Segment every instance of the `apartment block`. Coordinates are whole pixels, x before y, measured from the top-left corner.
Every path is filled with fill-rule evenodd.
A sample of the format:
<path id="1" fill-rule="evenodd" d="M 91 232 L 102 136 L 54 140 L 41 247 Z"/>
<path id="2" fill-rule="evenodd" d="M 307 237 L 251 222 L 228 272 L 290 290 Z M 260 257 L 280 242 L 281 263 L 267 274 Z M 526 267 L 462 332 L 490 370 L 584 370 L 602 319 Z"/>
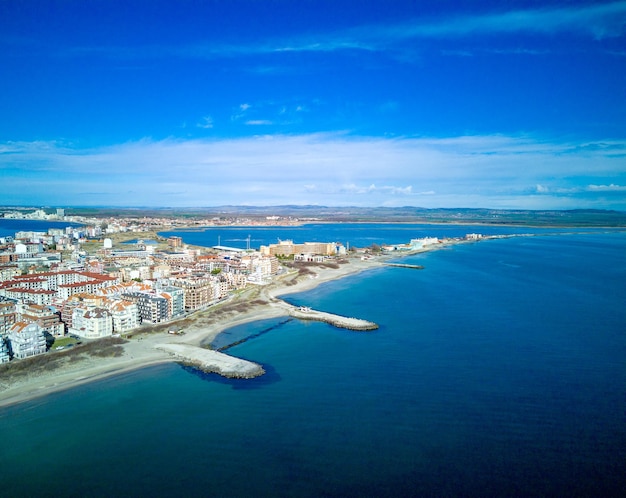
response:
<path id="1" fill-rule="evenodd" d="M 11 327 L 15 324 L 17 320 L 16 311 L 16 301 L 0 297 L 0 336 L 8 334 Z"/>
<path id="2" fill-rule="evenodd" d="M 8 342 L 6 341 L 4 337 L 0 336 L 0 364 L 9 362 L 10 360 L 10 355 Z"/>
<path id="3" fill-rule="evenodd" d="M 260 246 L 260 253 L 265 256 L 280 256 L 287 257 L 302 253 L 307 254 L 315 254 L 329 256 L 345 253 L 345 249 L 342 244 L 334 242 L 327 243 L 313 242 L 306 242 L 302 244 L 294 244 L 292 240 L 281 241 L 277 244 L 271 244 L 268 246 Z"/>
<path id="4" fill-rule="evenodd" d="M 214 297 L 212 282 L 210 278 L 197 278 L 191 279 L 178 279 L 171 281 L 175 286 L 183 289 L 184 297 L 184 307 L 186 311 L 191 311 L 196 310 L 208 305 Z"/>
<path id="5" fill-rule="evenodd" d="M 107 308 L 111 314 L 113 323 L 113 333 L 122 334 L 140 326 L 141 322 L 137 304 L 129 301 L 121 300 L 117 300 L 107 305 Z"/>
<path id="6" fill-rule="evenodd" d="M 40 326 L 36 323 L 16 322 L 9 331 L 8 336 L 9 348 L 11 356 L 16 359 L 21 359 L 45 353 L 46 351 L 46 341 L 44 333 Z"/>
<path id="7" fill-rule="evenodd" d="M 111 313 L 106 309 L 99 307 L 78 307 L 73 310 L 73 326 L 69 331 L 85 339 L 96 339 L 111 336 L 113 333 L 113 321 Z"/>
<path id="8" fill-rule="evenodd" d="M 136 303 L 139 313 L 142 322 L 157 323 L 169 320 L 169 301 L 164 297 L 155 294 L 136 292 L 123 294 L 123 299 Z"/>
<path id="9" fill-rule="evenodd" d="M 28 304 L 20 306 L 19 320 L 29 323 L 37 323 L 45 333 L 46 331 L 53 336 L 58 337 L 65 335 L 65 324 L 61 322 L 60 312 L 59 314 L 52 308 L 50 306 L 34 304 Z"/>

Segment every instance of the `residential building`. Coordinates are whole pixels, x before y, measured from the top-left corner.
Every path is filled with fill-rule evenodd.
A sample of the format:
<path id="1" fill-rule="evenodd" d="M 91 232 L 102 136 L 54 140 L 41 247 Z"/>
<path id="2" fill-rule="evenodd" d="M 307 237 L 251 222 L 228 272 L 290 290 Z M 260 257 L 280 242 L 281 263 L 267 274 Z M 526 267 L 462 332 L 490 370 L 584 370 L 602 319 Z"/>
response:
<path id="1" fill-rule="evenodd" d="M 181 288 L 170 286 L 160 289 L 160 295 L 168 300 L 169 308 L 169 318 L 175 318 L 183 315 L 185 311 L 185 301 L 184 290 Z"/>
<path id="2" fill-rule="evenodd" d="M 193 311 L 204 307 L 210 304 L 211 300 L 215 298 L 212 288 L 212 280 L 209 278 L 189 278 L 187 279 L 180 279 L 170 280 L 171 283 L 177 287 L 182 288 L 184 293 L 184 307 L 186 311 Z"/>
<path id="3" fill-rule="evenodd" d="M 26 304 L 20 306 L 19 320 L 29 323 L 37 323 L 45 333 L 46 332 L 55 337 L 60 337 L 65 335 L 65 325 L 61 320 L 60 314 L 50 306 L 34 304 Z"/>
<path id="4" fill-rule="evenodd" d="M 46 339 L 42 329 L 37 323 L 16 322 L 9 331 L 8 336 L 9 348 L 11 356 L 16 359 L 21 359 L 45 353 L 46 351 Z"/>
<path id="5" fill-rule="evenodd" d="M 121 300 L 117 300 L 110 303 L 107 308 L 111 314 L 113 323 L 113 333 L 122 334 L 140 326 L 141 322 L 137 304 L 129 301 Z"/>
<path id="6" fill-rule="evenodd" d="M 9 347 L 8 343 L 3 336 L 0 336 L 0 364 L 9 362 L 10 360 L 10 356 Z"/>
<path id="7" fill-rule="evenodd" d="M 113 321 L 111 313 L 106 309 L 99 307 L 91 307 L 81 306 L 74 309 L 72 318 L 73 326 L 69 331 L 85 339 L 97 339 L 113 335 Z"/>
<path id="8" fill-rule="evenodd" d="M 16 301 L 0 297 L 0 336 L 5 335 L 9 332 L 10 328 L 14 325 L 17 320 L 16 313 Z"/>
<path id="9" fill-rule="evenodd" d="M 260 246 L 260 253 L 265 256 L 279 256 L 288 257 L 297 254 L 306 253 L 330 256 L 341 254 L 345 254 L 345 248 L 342 244 L 334 242 L 328 243 L 310 242 L 306 242 L 302 244 L 294 244 L 292 240 L 281 241 L 277 244 L 271 244 L 268 246 Z"/>
<path id="10" fill-rule="evenodd" d="M 53 299 L 56 295 L 56 292 L 52 290 L 36 289 L 31 289 L 20 287 L 13 287 L 6 289 L 0 289 L 0 296 L 3 296 L 7 298 L 22 302 L 30 302 L 35 304 L 46 305 L 51 304 Z"/>
<path id="11" fill-rule="evenodd" d="M 181 248 L 183 245 L 183 241 L 181 237 L 176 236 L 172 236 L 167 239 L 167 245 L 173 249 Z"/>
<path id="12" fill-rule="evenodd" d="M 139 311 L 141 322 L 158 323 L 169 320 L 169 303 L 166 298 L 152 293 L 133 292 L 124 294 L 122 297 L 126 300 L 136 303 Z"/>

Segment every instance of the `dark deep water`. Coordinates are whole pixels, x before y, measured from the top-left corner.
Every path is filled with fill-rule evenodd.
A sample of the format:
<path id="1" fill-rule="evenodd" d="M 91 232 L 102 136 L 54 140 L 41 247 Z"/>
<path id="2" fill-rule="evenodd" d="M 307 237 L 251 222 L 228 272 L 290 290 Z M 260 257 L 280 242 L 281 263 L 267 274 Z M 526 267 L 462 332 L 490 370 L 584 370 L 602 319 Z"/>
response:
<path id="1" fill-rule="evenodd" d="M 366 333 L 349 332 L 322 324 L 280 319 L 253 323 L 228 332 L 233 339 L 260 334 L 226 352 L 264 364 L 268 373 L 259 379 L 232 381 L 171 365 L 149 368 L 0 410 L 0 488 L 4 496 L 621 496 L 626 495 L 626 233 L 591 232 L 586 234 L 514 238 L 461 245 L 404 259 L 427 267 L 421 271 L 392 268 L 379 269 L 323 285 L 307 293 L 290 296 L 289 301 L 378 322 L 381 329 Z"/>

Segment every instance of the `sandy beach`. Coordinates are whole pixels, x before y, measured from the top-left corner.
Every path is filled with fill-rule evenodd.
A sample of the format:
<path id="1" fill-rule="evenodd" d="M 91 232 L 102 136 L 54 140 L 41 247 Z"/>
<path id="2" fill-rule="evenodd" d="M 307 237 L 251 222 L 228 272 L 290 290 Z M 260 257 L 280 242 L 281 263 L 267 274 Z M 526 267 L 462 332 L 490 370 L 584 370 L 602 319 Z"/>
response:
<path id="1" fill-rule="evenodd" d="M 299 275 L 297 270 L 291 270 L 275 278 L 270 284 L 263 286 L 250 285 L 221 304 L 189 315 L 184 319 L 184 335 L 171 335 L 167 331 L 156 333 L 142 333 L 141 328 L 133 332 L 130 339 L 122 345 L 124 354 L 116 357 L 89 357 L 73 362 L 69 362 L 48 372 L 22 375 L 8 382 L 0 377 L 0 407 L 23 402 L 86 383 L 149 366 L 181 360 L 158 346 L 165 344 L 182 344 L 190 346 L 206 346 L 221 332 L 232 327 L 254 321 L 289 315 L 289 306 L 278 297 L 285 295 L 302 292 L 313 288 L 325 282 L 382 266 L 388 256 L 381 256 L 363 261 L 360 257 L 354 257 L 333 268 L 326 266 L 315 266 L 310 268 L 312 273 L 308 275 Z M 173 321 L 172 328 L 177 328 L 177 322 Z"/>

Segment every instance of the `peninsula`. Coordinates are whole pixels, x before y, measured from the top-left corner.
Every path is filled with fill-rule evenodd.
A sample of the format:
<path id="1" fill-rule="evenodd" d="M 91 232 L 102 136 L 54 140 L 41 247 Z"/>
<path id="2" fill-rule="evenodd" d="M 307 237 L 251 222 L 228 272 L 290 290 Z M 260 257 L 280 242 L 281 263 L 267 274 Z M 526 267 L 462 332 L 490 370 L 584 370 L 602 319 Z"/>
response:
<path id="1" fill-rule="evenodd" d="M 280 297 L 309 290 L 323 283 L 382 266 L 386 256 L 380 256 L 372 259 L 350 258 L 343 264 L 332 267 L 320 265 L 302 275 L 295 269 L 284 273 L 267 285 L 249 287 L 235 294 L 225 301 L 159 327 L 137 329 L 127 336 L 126 341 L 115 341 L 116 354 L 106 357 L 82 355 L 75 361 L 62 362 L 52 370 L 37 370 L 16 375 L 0 374 L 0 406 L 14 404 L 97 380 L 153 365 L 171 362 L 191 364 L 207 372 L 214 372 L 228 377 L 249 378 L 263 374 L 262 366 L 207 349 L 207 345 L 221 332 L 232 327 L 255 321 L 284 316 L 292 316 L 297 319 L 322 321 L 353 330 L 373 330 L 378 326 L 365 320 L 339 316 L 307 309 L 302 310 L 283 301 Z M 62 356 L 64 352 L 50 352 L 49 354 Z M 175 329 L 185 333 L 169 333 Z"/>
<path id="2" fill-rule="evenodd" d="M 160 219 L 89 218 L 69 216 L 60 208 L 55 213 L 37 212 L 33 214 L 48 221 L 70 221 L 87 224 L 44 232 L 23 231 L 1 240 L 5 262 L 1 265 L 0 298 L 3 340 L 9 330 L 17 342 L 31 328 L 45 330 L 50 339 L 48 343 L 26 344 L 23 350 L 13 349 L 10 354 L 16 359 L 9 361 L 9 349 L 0 340 L 0 406 L 19 402 L 105 377 L 152 365 L 170 362 L 181 362 L 228 377 L 249 378 L 264 374 L 262 365 L 244 361 L 210 349 L 211 342 L 224 330 L 253 321 L 286 316 L 305 321 L 319 321 L 354 331 L 373 331 L 379 326 L 363 317 L 345 317 L 286 303 L 280 296 L 302 292 L 328 281 L 383 266 L 405 269 L 422 269 L 420 265 L 391 262 L 392 258 L 478 240 L 511 236 L 507 235 L 484 236 L 472 233 L 460 238 L 439 239 L 431 237 L 411 240 L 408 244 L 349 249 L 338 243 L 294 243 L 287 240 L 261 247 L 260 251 L 237 249 L 219 245 L 212 248 L 186 245 L 179 236 L 165 237 L 164 231 L 180 225 Z M 285 214 L 265 220 L 271 225 L 278 223 L 297 224 L 306 220 Z M 18 219 L 31 215 L 20 212 L 7 218 Z M 234 217 L 226 225 L 238 224 L 242 219 Z"/>

